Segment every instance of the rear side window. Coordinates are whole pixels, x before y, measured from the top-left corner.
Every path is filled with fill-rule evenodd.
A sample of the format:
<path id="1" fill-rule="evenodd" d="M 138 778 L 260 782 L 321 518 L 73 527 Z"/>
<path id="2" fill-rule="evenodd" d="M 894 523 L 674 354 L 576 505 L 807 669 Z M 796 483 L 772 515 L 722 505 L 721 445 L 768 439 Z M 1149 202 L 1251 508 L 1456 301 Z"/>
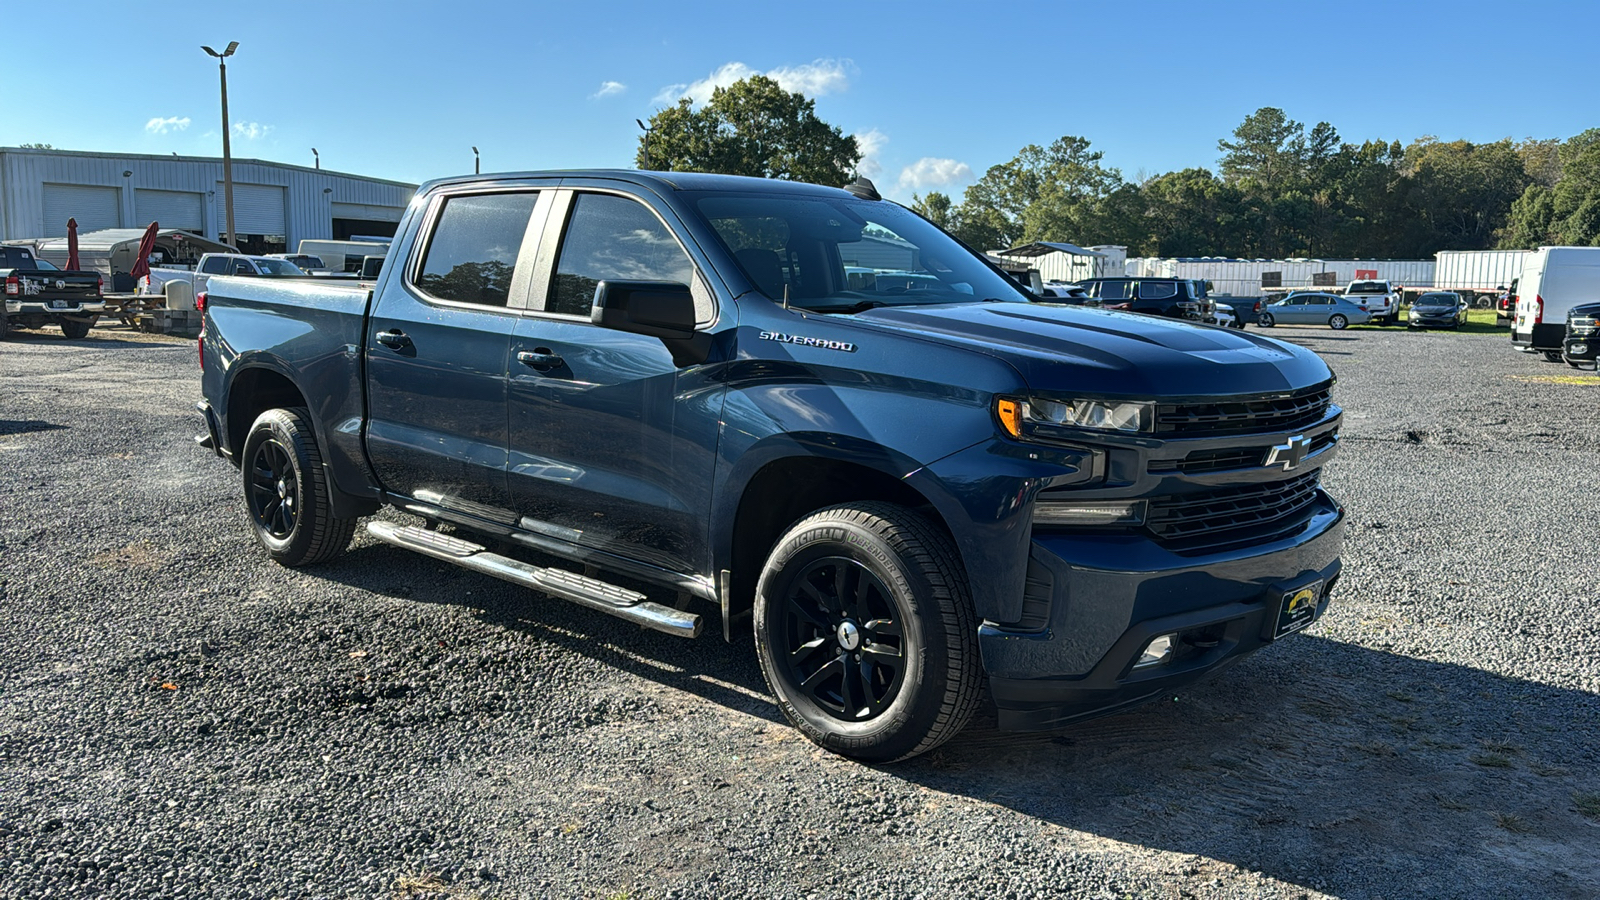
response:
<path id="1" fill-rule="evenodd" d="M 416 287 L 439 299 L 495 307 L 507 306 L 512 275 L 537 196 L 536 192 L 452 196 L 446 199 L 436 222 L 415 281 Z"/>
<path id="2" fill-rule="evenodd" d="M 206 274 L 224 274 L 227 270 L 228 258 L 221 256 L 210 256 L 205 261 L 202 267 L 201 271 Z"/>
<path id="3" fill-rule="evenodd" d="M 1129 290 L 1131 286 L 1129 282 L 1121 281 L 1107 281 L 1100 284 L 1099 298 L 1103 300 L 1122 300 L 1129 299 Z"/>
<path id="4" fill-rule="evenodd" d="M 1154 300 L 1169 299 L 1175 297 L 1178 292 L 1178 284 L 1171 282 L 1145 282 L 1139 284 L 1139 299 Z"/>
<path id="5" fill-rule="evenodd" d="M 650 210 L 634 200 L 613 195 L 582 193 L 575 197 L 557 263 L 554 285 L 546 305 L 546 312 L 589 317 L 597 284 L 604 280 L 671 282 L 692 286 L 694 275 L 693 263 L 673 236 Z"/>

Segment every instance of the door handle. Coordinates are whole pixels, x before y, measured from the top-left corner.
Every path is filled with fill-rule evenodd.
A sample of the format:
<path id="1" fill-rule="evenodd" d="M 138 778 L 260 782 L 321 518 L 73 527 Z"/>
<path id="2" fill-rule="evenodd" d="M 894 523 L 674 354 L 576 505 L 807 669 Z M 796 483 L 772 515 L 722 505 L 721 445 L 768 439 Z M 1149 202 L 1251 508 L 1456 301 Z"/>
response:
<path id="1" fill-rule="evenodd" d="M 411 345 L 411 339 L 402 332 L 397 330 L 375 333 L 375 339 L 378 343 L 395 350 L 399 350 Z"/>
<path id="2" fill-rule="evenodd" d="M 551 352 L 546 348 L 537 348 L 537 351 L 521 351 L 517 353 L 517 360 L 524 365 L 537 370 L 544 371 L 561 367 L 564 363 L 562 357 Z"/>

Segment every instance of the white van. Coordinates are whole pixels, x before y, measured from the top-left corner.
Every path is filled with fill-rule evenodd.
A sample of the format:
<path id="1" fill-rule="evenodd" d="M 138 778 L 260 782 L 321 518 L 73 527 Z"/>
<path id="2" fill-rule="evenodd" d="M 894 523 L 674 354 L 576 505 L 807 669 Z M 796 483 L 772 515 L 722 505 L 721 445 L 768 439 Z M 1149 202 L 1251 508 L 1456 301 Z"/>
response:
<path id="1" fill-rule="evenodd" d="M 388 251 L 390 242 L 305 239 L 299 242 L 298 254 L 318 256 L 323 262 L 326 269 L 334 273 L 360 273 L 366 256 L 384 256 Z"/>
<path id="2" fill-rule="evenodd" d="M 1560 361 L 1567 313 L 1572 306 L 1600 301 L 1600 248 L 1568 247 L 1541 247 L 1527 255 L 1518 284 L 1518 299 L 1510 337 L 1519 349 L 1544 352 L 1549 360 Z"/>

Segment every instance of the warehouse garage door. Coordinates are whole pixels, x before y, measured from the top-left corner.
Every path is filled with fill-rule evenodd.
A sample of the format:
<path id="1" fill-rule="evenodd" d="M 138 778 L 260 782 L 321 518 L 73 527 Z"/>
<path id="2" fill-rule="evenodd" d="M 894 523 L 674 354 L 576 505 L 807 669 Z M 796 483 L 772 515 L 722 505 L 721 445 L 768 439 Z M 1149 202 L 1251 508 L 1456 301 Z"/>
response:
<path id="1" fill-rule="evenodd" d="M 334 240 L 347 240 L 353 238 L 367 236 L 393 237 L 404 212 L 405 208 L 364 204 L 333 202 L 331 206 L 332 236 Z"/>
<path id="2" fill-rule="evenodd" d="M 59 237 L 67 234 L 67 219 L 76 217 L 79 233 L 120 227 L 120 201 L 118 188 L 75 185 L 45 184 L 43 188 L 44 237 Z"/>
<path id="3" fill-rule="evenodd" d="M 147 225 L 150 221 L 158 222 L 163 229 L 174 228 L 203 234 L 203 199 L 200 193 L 140 189 L 135 192 L 137 225 Z"/>
<path id="4" fill-rule="evenodd" d="M 234 190 L 235 245 L 247 253 L 285 252 L 287 248 L 287 236 L 284 188 L 277 186 L 242 184 L 235 183 Z M 225 194 L 224 185 L 219 182 L 216 193 L 218 231 L 226 229 Z"/>

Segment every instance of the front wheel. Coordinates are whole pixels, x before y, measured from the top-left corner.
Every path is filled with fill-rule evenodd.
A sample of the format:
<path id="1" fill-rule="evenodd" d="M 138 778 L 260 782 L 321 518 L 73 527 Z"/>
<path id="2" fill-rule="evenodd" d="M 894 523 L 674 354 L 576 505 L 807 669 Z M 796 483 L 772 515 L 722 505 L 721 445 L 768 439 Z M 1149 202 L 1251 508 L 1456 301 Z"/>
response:
<path id="1" fill-rule="evenodd" d="M 1336 314 L 1331 316 L 1328 322 L 1331 329 L 1338 330 L 1342 330 L 1346 328 L 1348 324 L 1348 319 L 1343 315 Z"/>
<path id="2" fill-rule="evenodd" d="M 87 337 L 95 321 L 96 317 L 87 320 L 71 319 L 64 319 L 60 321 L 61 330 L 67 339 L 80 340 Z"/>
<path id="3" fill-rule="evenodd" d="M 241 469 L 246 502 L 253 533 L 274 561 L 289 568 L 324 562 L 342 553 L 351 541 L 358 519 L 334 517 L 331 510 L 327 476 L 307 411 L 302 408 L 267 410 L 255 420 L 243 445 Z"/>
<path id="4" fill-rule="evenodd" d="M 798 730 L 826 749 L 865 761 L 890 762 L 925 753 L 959 732 L 978 705 L 981 688 L 975 617 L 958 554 L 952 540 L 915 512 L 894 504 L 870 502 L 826 508 L 796 523 L 777 543 L 759 579 L 754 612 L 757 654 L 766 681 L 781 709 Z"/>
<path id="5" fill-rule="evenodd" d="M 1263 313 L 1258 316 L 1258 320 L 1257 324 L 1262 327 L 1273 327 L 1275 323 L 1275 320 L 1272 314 L 1267 313 Z"/>
<path id="6" fill-rule="evenodd" d="M 1546 360 L 1550 362 L 1563 362 L 1563 355 L 1558 351 L 1543 351 Z"/>

